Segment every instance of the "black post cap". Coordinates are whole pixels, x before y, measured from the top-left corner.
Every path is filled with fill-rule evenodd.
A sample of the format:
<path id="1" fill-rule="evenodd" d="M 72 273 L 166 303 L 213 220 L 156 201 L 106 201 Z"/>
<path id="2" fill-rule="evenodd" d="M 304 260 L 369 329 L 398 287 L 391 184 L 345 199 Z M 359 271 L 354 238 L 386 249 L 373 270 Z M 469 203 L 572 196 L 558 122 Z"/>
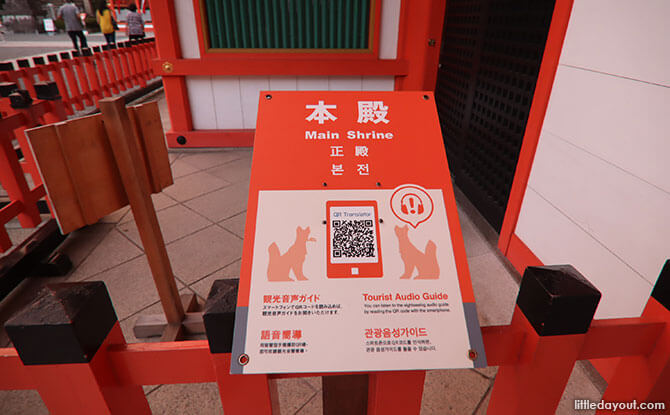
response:
<path id="1" fill-rule="evenodd" d="M 33 100 L 30 96 L 29 92 L 27 90 L 23 90 L 17 89 L 9 95 L 10 102 L 10 106 L 15 109 L 23 109 L 27 108 L 31 105 Z"/>
<path id="2" fill-rule="evenodd" d="M 72 52 L 71 50 L 71 55 L 73 58 L 80 57 L 81 55 L 79 51 L 77 50 L 73 50 Z"/>
<path id="3" fill-rule="evenodd" d="M 232 345 L 239 279 L 225 279 L 214 281 L 206 302 L 204 308 L 203 319 L 211 353 L 230 353 L 232 350 Z"/>
<path id="4" fill-rule="evenodd" d="M 38 57 L 33 57 L 32 60 L 34 65 L 43 65 L 45 64 L 45 60 L 44 57 L 40 56 Z"/>
<path id="5" fill-rule="evenodd" d="M 666 260 L 665 264 L 656 282 L 650 297 L 652 297 L 667 309 L 670 310 L 670 260 Z"/>
<path id="6" fill-rule="evenodd" d="M 101 47 L 99 46 L 93 46 L 92 48 L 93 52 L 97 52 L 96 53 L 101 51 Z"/>
<path id="7" fill-rule="evenodd" d="M 91 361 L 117 321 L 116 315 L 104 283 L 100 281 L 92 282 L 66 283 L 51 284 L 41 291 L 39 297 L 4 324 L 5 328 L 21 359 L 25 365 L 79 363 L 87 363 Z"/>
<path id="8" fill-rule="evenodd" d="M 81 51 L 81 55 L 86 57 L 87 56 L 92 56 L 93 53 L 91 49 L 89 48 L 82 48 Z"/>
<path id="9" fill-rule="evenodd" d="M 58 55 L 56 54 L 48 54 L 47 57 L 48 61 L 54 63 L 59 62 Z"/>
<path id="10" fill-rule="evenodd" d="M 40 82 L 34 84 L 34 88 L 38 99 L 47 100 L 57 100 L 61 98 L 56 82 Z"/>
<path id="11" fill-rule="evenodd" d="M 29 68 L 30 66 L 29 60 L 27 59 L 19 59 L 16 61 L 19 68 Z"/>
<path id="12" fill-rule="evenodd" d="M 582 275 L 572 265 L 556 265 L 558 266 L 528 267 L 524 273 L 516 303 L 540 336 L 575 334 L 586 333 L 590 325 L 601 297 L 601 293 Z"/>
<path id="13" fill-rule="evenodd" d="M 60 57 L 62 60 L 66 60 L 71 59 L 71 56 L 70 52 L 62 52 L 60 53 Z"/>
<path id="14" fill-rule="evenodd" d="M 0 96 L 3 97 L 9 97 L 9 95 L 18 89 L 18 87 L 16 83 L 12 82 L 1 82 L 0 85 Z"/>
<path id="15" fill-rule="evenodd" d="M 13 63 L 11 62 L 0 62 L 0 71 L 13 71 L 15 68 Z"/>
<path id="16" fill-rule="evenodd" d="M 109 46 L 108 44 L 108 49 L 112 50 L 117 49 L 117 45 L 115 44 L 110 44 Z"/>

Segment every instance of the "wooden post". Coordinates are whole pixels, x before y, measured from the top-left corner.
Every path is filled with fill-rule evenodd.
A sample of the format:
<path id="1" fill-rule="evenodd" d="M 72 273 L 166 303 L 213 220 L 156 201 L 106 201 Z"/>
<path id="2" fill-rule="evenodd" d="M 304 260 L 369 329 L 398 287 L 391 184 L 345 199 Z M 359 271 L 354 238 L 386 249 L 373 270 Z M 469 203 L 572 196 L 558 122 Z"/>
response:
<path id="1" fill-rule="evenodd" d="M 140 150 L 134 137 L 130 119 L 126 111 L 124 99 L 120 97 L 100 100 L 100 107 L 111 146 L 134 217 L 159 295 L 162 306 L 169 324 L 179 326 L 184 318 L 184 311 L 177 288 L 151 197 L 149 181 Z"/>

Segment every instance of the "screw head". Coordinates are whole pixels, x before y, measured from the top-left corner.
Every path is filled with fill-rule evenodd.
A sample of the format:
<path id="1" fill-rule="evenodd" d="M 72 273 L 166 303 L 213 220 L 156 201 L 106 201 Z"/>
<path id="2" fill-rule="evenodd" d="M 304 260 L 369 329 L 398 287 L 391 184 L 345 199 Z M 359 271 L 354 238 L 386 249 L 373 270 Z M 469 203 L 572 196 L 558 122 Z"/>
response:
<path id="1" fill-rule="evenodd" d="M 432 47 L 436 45 L 436 40 L 431 38 L 431 39 L 428 40 L 428 44 L 431 48 Z"/>
<path id="2" fill-rule="evenodd" d="M 243 366 L 248 364 L 250 359 L 248 355 L 246 354 L 241 354 L 238 358 L 238 360 L 239 364 Z"/>
<path id="3" fill-rule="evenodd" d="M 183 136 L 178 136 L 176 140 L 178 144 L 183 145 L 185 145 L 187 141 L 185 137 Z"/>
<path id="4" fill-rule="evenodd" d="M 322 183 L 323 187 L 327 187 L 327 182 L 324 182 Z"/>
<path id="5" fill-rule="evenodd" d="M 475 349 L 471 349 L 469 350 L 468 351 L 468 358 L 473 361 L 477 359 L 478 355 L 477 351 L 473 350 Z"/>
<path id="6" fill-rule="evenodd" d="M 173 64 L 169 62 L 164 62 L 161 67 L 165 73 L 169 73 L 173 72 L 174 68 L 173 69 Z"/>
<path id="7" fill-rule="evenodd" d="M 272 99 L 272 95 L 270 94 L 266 94 L 265 97 L 265 99 L 270 100 Z"/>
<path id="8" fill-rule="evenodd" d="M 429 100 L 429 96 L 427 95 L 423 95 L 423 99 L 425 100 Z"/>

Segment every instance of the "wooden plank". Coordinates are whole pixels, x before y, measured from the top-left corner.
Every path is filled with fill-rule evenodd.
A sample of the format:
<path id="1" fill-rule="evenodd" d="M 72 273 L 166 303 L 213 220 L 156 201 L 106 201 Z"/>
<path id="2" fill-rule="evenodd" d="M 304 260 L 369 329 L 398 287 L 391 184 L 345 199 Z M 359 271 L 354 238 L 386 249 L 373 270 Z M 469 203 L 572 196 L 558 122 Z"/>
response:
<path id="1" fill-rule="evenodd" d="M 47 192 L 52 204 L 56 218 L 63 234 L 66 234 L 85 225 L 86 224 L 62 151 L 60 146 L 56 129 L 53 124 L 31 129 L 25 131 Z"/>
<path id="2" fill-rule="evenodd" d="M 137 320 L 133 328 L 133 332 L 136 338 L 143 338 L 157 336 L 162 334 L 168 324 L 166 318 L 163 314 L 151 314 L 147 315 L 140 315 Z M 205 330 L 202 313 L 198 312 L 186 312 L 182 325 L 186 334 L 204 334 Z"/>
<path id="3" fill-rule="evenodd" d="M 328 415 L 345 413 L 354 415 L 355 414 L 366 415 L 368 407 L 368 387 L 369 379 L 367 374 L 356 374 L 354 375 L 348 375 L 326 376 L 322 377 L 323 391 L 323 414 Z"/>
<path id="4" fill-rule="evenodd" d="M 141 151 L 138 147 L 132 133 L 127 127 L 131 123 L 126 109 L 123 98 L 101 99 L 100 106 L 104 120 L 104 125 L 128 197 L 154 280 L 168 323 L 173 324 L 181 324 L 184 317 L 184 312 L 153 204 L 150 193 L 150 182 L 147 176 Z"/>
<path id="5" fill-rule="evenodd" d="M 183 339 L 184 333 L 184 327 L 180 324 L 168 324 L 165 328 L 162 334 L 161 338 L 161 342 L 173 342 L 178 341 Z"/>
<path id="6" fill-rule="evenodd" d="M 139 135 L 145 160 L 147 164 L 152 188 L 152 192 L 156 193 L 173 184 L 173 179 L 163 130 L 159 112 L 157 102 L 151 102 L 128 108 L 130 113 L 136 126 L 136 130 Z"/>
<path id="7" fill-rule="evenodd" d="M 128 200 L 124 191 L 116 164 L 106 136 L 103 118 L 99 115 L 82 118 L 55 125 L 56 130 L 64 159 L 86 224 L 96 223 L 100 218 L 128 204 Z"/>

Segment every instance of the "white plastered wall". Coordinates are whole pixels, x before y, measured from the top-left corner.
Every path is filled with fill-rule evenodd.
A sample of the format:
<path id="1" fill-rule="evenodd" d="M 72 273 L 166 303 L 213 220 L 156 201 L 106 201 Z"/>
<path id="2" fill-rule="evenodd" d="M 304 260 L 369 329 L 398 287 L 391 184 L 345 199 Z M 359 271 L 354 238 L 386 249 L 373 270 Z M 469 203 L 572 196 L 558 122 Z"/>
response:
<path id="1" fill-rule="evenodd" d="M 207 76 L 186 76 L 186 82 L 194 129 L 255 129 L 259 93 L 263 90 L 321 90 L 390 91 L 394 89 L 394 76 Z M 380 59 L 396 59 L 397 51 L 401 0 L 382 0 L 379 54 Z M 183 58 L 200 58 L 193 5 L 192 0 L 175 0 L 176 14 Z"/>
<path id="2" fill-rule="evenodd" d="M 544 264 L 572 264 L 604 294 L 595 317 L 606 318 L 639 316 L 646 302 L 665 260 L 670 258 L 670 164 L 666 161 L 670 150 L 670 28 L 666 21 L 670 11 L 670 2 L 663 0 L 575 0 L 561 56 L 528 185 L 515 233 Z"/>

